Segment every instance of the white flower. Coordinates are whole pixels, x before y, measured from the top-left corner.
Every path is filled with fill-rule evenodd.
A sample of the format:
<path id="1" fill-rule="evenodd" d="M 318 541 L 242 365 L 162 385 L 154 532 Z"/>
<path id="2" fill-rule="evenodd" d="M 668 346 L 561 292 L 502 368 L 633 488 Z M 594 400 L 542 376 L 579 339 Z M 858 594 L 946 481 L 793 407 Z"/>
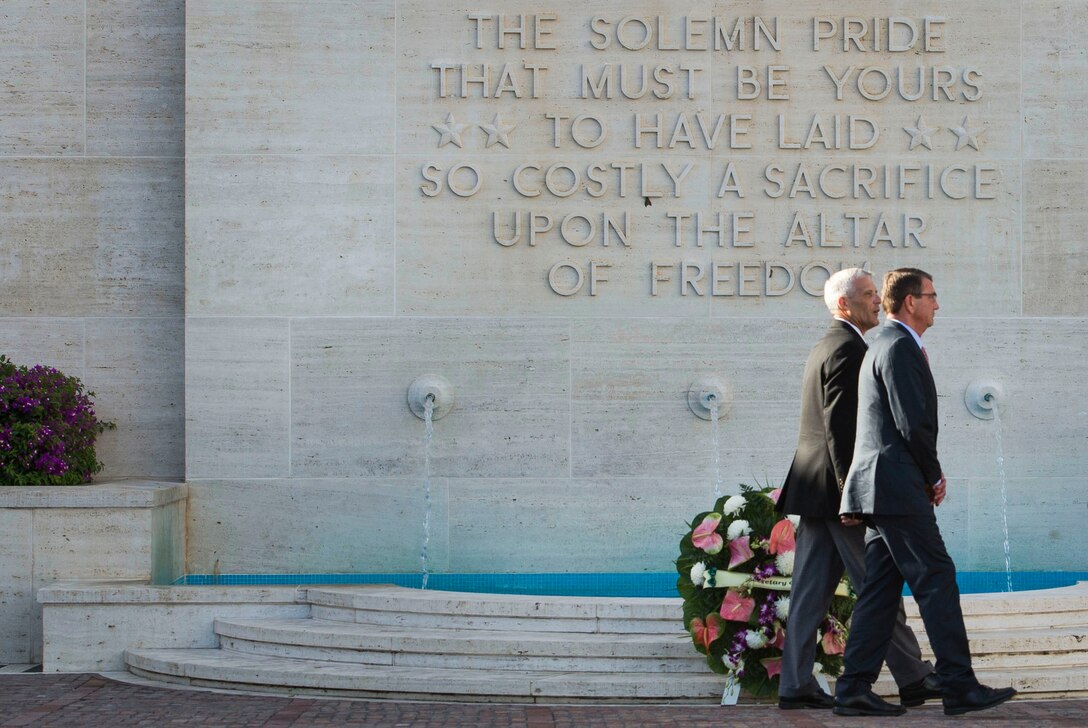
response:
<path id="1" fill-rule="evenodd" d="M 790 597 L 784 596 L 777 599 L 775 603 L 775 610 L 776 616 L 781 620 L 785 622 L 788 618 L 790 603 Z"/>
<path id="2" fill-rule="evenodd" d="M 762 630 L 747 630 L 745 636 L 746 643 L 750 649 L 760 649 L 766 646 L 768 640 Z"/>
<path id="3" fill-rule="evenodd" d="M 776 567 L 780 574 L 788 576 L 793 574 L 795 553 L 793 550 L 781 553 L 776 556 L 775 563 Z"/>
<path id="4" fill-rule="evenodd" d="M 800 515 L 788 515 L 787 518 L 791 522 L 795 529 L 799 526 L 800 522 Z"/>
<path id="5" fill-rule="evenodd" d="M 731 515 L 740 511 L 746 503 L 746 498 L 742 495 L 734 495 L 725 501 L 722 509 L 723 515 Z"/>
<path id="6" fill-rule="evenodd" d="M 748 521 L 744 520 L 735 520 L 728 526 L 727 533 L 727 540 L 731 541 L 744 535 L 748 535 L 752 532 Z"/>
<path id="7" fill-rule="evenodd" d="M 706 565 L 700 562 L 691 567 L 690 576 L 692 583 L 696 586 L 701 586 L 704 584 L 706 577 Z"/>

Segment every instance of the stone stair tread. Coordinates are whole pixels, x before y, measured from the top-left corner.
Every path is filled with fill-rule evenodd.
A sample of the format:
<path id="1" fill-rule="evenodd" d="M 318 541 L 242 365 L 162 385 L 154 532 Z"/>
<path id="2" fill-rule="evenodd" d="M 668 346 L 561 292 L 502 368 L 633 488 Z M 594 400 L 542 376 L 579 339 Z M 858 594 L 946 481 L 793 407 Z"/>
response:
<path id="1" fill-rule="evenodd" d="M 221 636 L 315 646 L 335 643 L 339 646 L 351 646 L 351 640 L 359 640 L 358 645 L 374 649 L 401 649 L 426 648 L 428 644 L 459 645 L 467 648 L 475 644 L 481 646 L 476 651 L 487 652 L 489 645 L 515 644 L 538 648 L 557 647 L 565 654 L 572 654 L 569 649 L 575 644 L 589 647 L 614 646 L 642 648 L 675 644 L 686 652 L 692 652 L 689 635 L 682 630 L 679 620 L 675 634 L 635 633 L 538 632 L 520 630 L 464 630 L 456 628 L 422 628 L 302 618 L 296 619 L 215 619 L 215 632 Z"/>
<path id="2" fill-rule="evenodd" d="M 961 607 L 965 618 L 978 615 L 991 615 L 1004 614 L 1017 615 L 1056 612 L 1066 612 L 1088 614 L 1088 581 L 1082 581 L 1070 586 L 1039 590 L 993 593 L 967 594 L 961 595 Z M 919 613 L 916 602 L 908 596 L 904 601 L 908 617 L 918 617 Z"/>
<path id="3" fill-rule="evenodd" d="M 391 585 L 369 585 L 363 588 L 356 586 L 334 587 L 314 587 L 307 589 L 307 600 L 316 605 L 361 610 L 395 610 L 405 613 L 454 613 L 460 615 L 543 617 L 581 619 L 590 618 L 673 619 L 682 612 L 682 600 L 678 598 L 619 599 L 608 597 L 576 597 L 496 594 L 413 589 Z"/>
<path id="4" fill-rule="evenodd" d="M 1025 695 L 1029 693 L 1085 693 L 1088 689 L 1088 670 L 1071 670 L 1067 665 L 1046 665 L 1027 668 L 1013 668 L 999 667 L 975 668 L 974 672 L 979 682 L 992 687 L 1001 687 L 1012 686 Z M 882 696 L 897 695 L 899 691 L 889 673 L 885 670 L 872 688 Z"/>
<path id="5" fill-rule="evenodd" d="M 710 698 L 721 695 L 725 677 L 711 673 L 663 673 L 659 672 L 592 674 L 558 671 L 492 670 L 372 665 L 241 654 L 213 648 L 192 649 L 129 649 L 124 654 L 129 667 L 146 673 L 178 677 L 196 681 L 292 688 L 428 695 L 459 694 L 481 696 L 536 698 L 554 697 L 651 699 L 656 698 Z"/>

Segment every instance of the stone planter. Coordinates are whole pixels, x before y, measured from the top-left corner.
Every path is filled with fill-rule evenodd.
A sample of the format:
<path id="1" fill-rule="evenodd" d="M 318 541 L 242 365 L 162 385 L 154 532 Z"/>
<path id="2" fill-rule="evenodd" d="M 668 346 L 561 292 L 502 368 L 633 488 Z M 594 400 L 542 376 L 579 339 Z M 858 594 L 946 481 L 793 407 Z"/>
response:
<path id="1" fill-rule="evenodd" d="M 183 573 L 185 561 L 186 484 L 135 480 L 98 483 L 86 486 L 0 487 L 0 663 L 34 663 L 42 660 L 41 610 L 34 597 L 40 588 L 59 580 L 84 579 L 134 579 L 155 584 L 168 584 Z"/>

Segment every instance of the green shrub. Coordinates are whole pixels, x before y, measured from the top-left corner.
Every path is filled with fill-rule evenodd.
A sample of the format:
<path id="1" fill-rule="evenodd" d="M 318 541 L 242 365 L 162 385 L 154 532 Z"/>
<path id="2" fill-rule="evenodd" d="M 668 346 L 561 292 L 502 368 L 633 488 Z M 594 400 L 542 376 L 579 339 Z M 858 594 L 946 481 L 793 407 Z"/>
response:
<path id="1" fill-rule="evenodd" d="M 72 485 L 88 482 L 103 466 L 97 460 L 94 446 L 98 433 L 114 427 L 113 423 L 101 422 L 96 417 L 91 398 L 94 392 L 84 393 L 82 384 L 78 378 L 67 376 L 53 368 L 39 365 L 33 367 L 17 366 L 4 355 L 0 355 L 0 485 Z"/>

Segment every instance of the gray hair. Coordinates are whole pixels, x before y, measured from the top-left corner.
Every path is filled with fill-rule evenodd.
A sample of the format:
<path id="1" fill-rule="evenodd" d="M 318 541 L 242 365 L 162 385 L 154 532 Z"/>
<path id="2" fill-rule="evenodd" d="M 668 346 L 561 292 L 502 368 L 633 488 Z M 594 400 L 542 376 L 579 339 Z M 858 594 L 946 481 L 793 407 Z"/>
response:
<path id="1" fill-rule="evenodd" d="M 858 281 L 867 277 L 872 277 L 872 272 L 861 268 L 854 267 L 843 269 L 831 275 L 824 285 L 823 293 L 825 304 L 832 314 L 838 313 L 838 301 L 840 297 L 851 297 L 856 293 L 858 286 Z"/>

